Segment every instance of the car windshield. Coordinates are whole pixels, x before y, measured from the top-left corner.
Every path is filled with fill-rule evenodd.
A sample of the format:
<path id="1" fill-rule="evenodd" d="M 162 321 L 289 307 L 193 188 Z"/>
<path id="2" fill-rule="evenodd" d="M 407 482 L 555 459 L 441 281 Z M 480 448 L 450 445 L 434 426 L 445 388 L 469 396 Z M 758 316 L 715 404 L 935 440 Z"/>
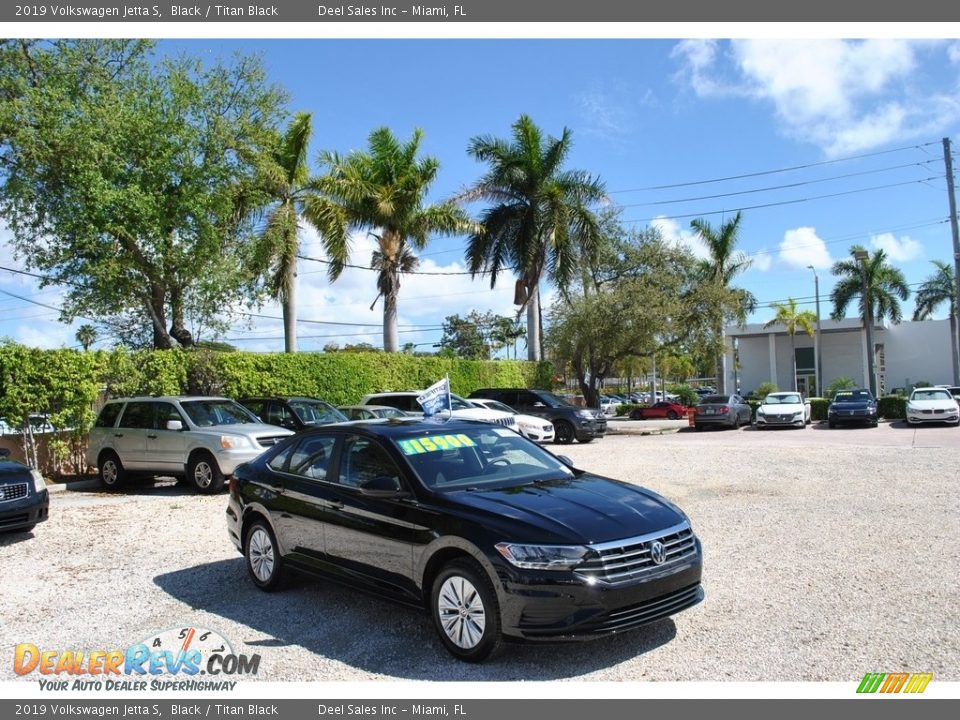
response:
<path id="1" fill-rule="evenodd" d="M 194 425 L 201 427 L 224 425 L 256 423 L 261 422 L 258 418 L 236 402 L 229 400 L 194 400 L 192 401 L 182 401 L 181 405 Z"/>
<path id="2" fill-rule="evenodd" d="M 708 395 L 701 400 L 701 404 L 728 404 L 729 400 L 729 396 L 713 395 Z"/>
<path id="3" fill-rule="evenodd" d="M 540 402 L 544 403 L 548 407 L 554 408 L 561 407 L 577 407 L 577 406 L 563 398 L 550 393 L 540 391 L 534 393 Z"/>
<path id="4" fill-rule="evenodd" d="M 292 410 L 303 423 L 310 425 L 319 425 L 347 421 L 346 416 L 334 407 L 325 402 L 317 400 L 290 400 L 289 405 Z"/>
<path id="5" fill-rule="evenodd" d="M 861 390 L 857 391 L 843 391 L 836 394 L 834 398 L 834 402 L 863 402 L 870 401 L 872 398 L 869 392 L 870 391 Z"/>
<path id="6" fill-rule="evenodd" d="M 372 410 L 373 414 L 381 418 L 404 418 L 408 416 L 402 411 L 398 409 L 390 407 L 380 407 Z"/>
<path id="7" fill-rule="evenodd" d="M 539 482 L 572 478 L 574 474 L 570 468 L 542 448 L 511 430 L 497 426 L 460 428 L 455 432 L 445 432 L 443 426 L 438 424 L 436 428 L 421 429 L 393 440 L 426 487 L 441 492 L 501 489 L 524 486 Z"/>
<path id="8" fill-rule="evenodd" d="M 927 389 L 923 390 L 914 390 L 912 399 L 915 400 L 925 401 L 934 400 L 948 400 L 953 399 L 951 394 L 946 389 Z"/>
<path id="9" fill-rule="evenodd" d="M 455 410 L 476 409 L 476 406 L 472 404 L 463 398 L 454 394 L 450 394 L 451 405 L 451 409 Z"/>
<path id="10" fill-rule="evenodd" d="M 799 394 L 794 393 L 789 393 L 791 394 L 767 395 L 764 401 L 764 404 L 795 404 L 802 403 Z"/>

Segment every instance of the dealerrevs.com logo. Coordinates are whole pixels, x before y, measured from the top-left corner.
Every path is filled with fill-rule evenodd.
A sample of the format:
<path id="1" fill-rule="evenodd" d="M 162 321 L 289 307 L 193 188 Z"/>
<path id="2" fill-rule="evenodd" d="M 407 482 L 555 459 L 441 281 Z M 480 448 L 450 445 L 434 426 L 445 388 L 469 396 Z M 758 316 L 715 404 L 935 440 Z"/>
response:
<path id="1" fill-rule="evenodd" d="M 180 627 L 155 633 L 125 649 L 66 650 L 41 648 L 31 643 L 19 643 L 14 650 L 13 669 L 18 676 L 28 677 L 38 675 L 40 690 L 120 690 L 124 691 L 167 690 L 183 691 L 204 690 L 233 690 L 237 681 L 229 678 L 258 674 L 261 658 L 259 654 L 237 654 L 226 639 L 216 631 L 194 627 Z"/>
<path id="2" fill-rule="evenodd" d="M 866 673 L 856 692 L 870 694 L 874 693 L 891 694 L 901 693 L 910 694 L 922 694 L 933 677 L 932 673 Z"/>

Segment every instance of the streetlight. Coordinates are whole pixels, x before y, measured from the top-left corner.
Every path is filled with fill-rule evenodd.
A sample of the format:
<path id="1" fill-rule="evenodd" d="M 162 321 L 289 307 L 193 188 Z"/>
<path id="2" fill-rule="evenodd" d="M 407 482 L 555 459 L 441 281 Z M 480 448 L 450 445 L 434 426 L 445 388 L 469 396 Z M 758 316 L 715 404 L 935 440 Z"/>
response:
<path id="1" fill-rule="evenodd" d="M 813 265 L 806 266 L 813 271 L 815 282 L 816 316 L 815 353 L 815 378 L 817 394 L 822 397 L 823 396 L 822 379 L 822 337 L 818 275 Z"/>
<path id="2" fill-rule="evenodd" d="M 873 325 L 871 301 L 868 295 L 866 265 L 869 255 L 868 251 L 861 249 L 853 253 L 854 258 L 860 262 L 861 270 L 861 279 L 864 314 L 863 320 L 865 325 L 868 350 L 868 379 L 869 389 L 876 399 L 876 395 L 875 354 L 873 335 Z"/>

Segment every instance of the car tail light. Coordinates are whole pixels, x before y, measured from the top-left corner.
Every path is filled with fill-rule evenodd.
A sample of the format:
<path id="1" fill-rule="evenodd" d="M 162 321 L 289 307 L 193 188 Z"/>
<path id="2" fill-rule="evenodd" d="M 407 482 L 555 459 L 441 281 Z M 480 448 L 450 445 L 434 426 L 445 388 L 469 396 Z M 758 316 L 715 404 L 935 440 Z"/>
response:
<path id="1" fill-rule="evenodd" d="M 720 413 L 723 414 L 728 414 L 730 410 L 729 406 L 724 406 L 720 408 Z"/>

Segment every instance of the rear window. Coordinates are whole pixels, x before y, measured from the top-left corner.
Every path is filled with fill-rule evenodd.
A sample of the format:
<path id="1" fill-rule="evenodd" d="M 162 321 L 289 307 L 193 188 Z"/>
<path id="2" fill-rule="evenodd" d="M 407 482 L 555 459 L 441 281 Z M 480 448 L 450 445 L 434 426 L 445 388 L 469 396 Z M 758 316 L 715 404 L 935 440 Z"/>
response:
<path id="1" fill-rule="evenodd" d="M 111 403 L 104 406 L 96 420 L 95 427 L 114 427 L 123 405 L 122 403 Z"/>
<path id="2" fill-rule="evenodd" d="M 708 395 L 701 399 L 701 404 L 728 404 L 729 400 L 729 396 L 713 395 Z"/>

